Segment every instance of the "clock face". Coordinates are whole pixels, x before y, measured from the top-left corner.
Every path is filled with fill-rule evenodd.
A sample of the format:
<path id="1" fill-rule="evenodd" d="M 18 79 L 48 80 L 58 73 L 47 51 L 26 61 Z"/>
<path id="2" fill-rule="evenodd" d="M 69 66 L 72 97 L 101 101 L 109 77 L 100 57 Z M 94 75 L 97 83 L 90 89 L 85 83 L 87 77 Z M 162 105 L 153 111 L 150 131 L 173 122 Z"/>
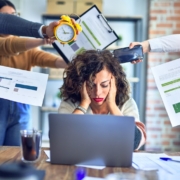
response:
<path id="1" fill-rule="evenodd" d="M 63 24 L 59 26 L 56 30 L 56 34 L 59 40 L 65 42 L 67 42 L 73 39 L 75 34 L 75 33 L 74 29 L 70 26 L 66 24 Z"/>

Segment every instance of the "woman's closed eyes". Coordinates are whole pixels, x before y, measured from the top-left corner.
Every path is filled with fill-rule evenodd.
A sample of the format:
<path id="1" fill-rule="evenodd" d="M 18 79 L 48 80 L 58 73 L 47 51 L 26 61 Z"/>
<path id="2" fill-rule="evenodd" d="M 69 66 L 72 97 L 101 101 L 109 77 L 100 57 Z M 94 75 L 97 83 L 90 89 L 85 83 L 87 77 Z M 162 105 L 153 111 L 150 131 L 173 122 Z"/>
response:
<path id="1" fill-rule="evenodd" d="M 105 88 L 109 87 L 109 83 L 106 82 L 106 84 L 103 83 L 99 85 L 103 88 Z M 93 88 L 94 88 L 98 85 L 95 84 L 93 84 Z"/>

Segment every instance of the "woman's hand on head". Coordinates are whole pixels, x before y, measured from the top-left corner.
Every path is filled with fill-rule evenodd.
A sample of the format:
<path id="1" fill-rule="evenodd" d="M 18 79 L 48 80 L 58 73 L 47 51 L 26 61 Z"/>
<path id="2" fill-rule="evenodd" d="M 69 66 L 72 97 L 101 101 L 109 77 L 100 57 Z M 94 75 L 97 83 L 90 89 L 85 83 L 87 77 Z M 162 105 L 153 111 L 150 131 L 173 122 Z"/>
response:
<path id="1" fill-rule="evenodd" d="M 83 85 L 80 94 L 81 92 L 81 103 L 80 103 L 84 108 L 88 108 L 91 102 L 91 100 L 88 94 L 86 86 L 86 80 Z"/>
<path id="2" fill-rule="evenodd" d="M 106 99 L 106 104 L 107 102 L 108 107 L 113 106 L 116 104 L 116 95 L 117 89 L 115 81 L 115 77 L 113 75 L 110 81 L 110 89 L 108 95 Z"/>
<path id="3" fill-rule="evenodd" d="M 122 116 L 123 115 L 118 106 L 116 103 L 116 96 L 117 90 L 115 78 L 113 75 L 110 82 L 110 88 L 107 98 L 106 97 L 106 102 L 108 107 L 109 113 L 114 115 L 118 115 Z"/>

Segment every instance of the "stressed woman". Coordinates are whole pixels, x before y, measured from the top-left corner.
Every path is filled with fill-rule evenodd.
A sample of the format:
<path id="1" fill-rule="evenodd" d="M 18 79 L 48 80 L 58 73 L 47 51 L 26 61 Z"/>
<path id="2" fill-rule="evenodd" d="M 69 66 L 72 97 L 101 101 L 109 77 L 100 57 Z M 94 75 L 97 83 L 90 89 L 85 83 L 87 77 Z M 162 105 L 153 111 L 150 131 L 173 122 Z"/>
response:
<path id="1" fill-rule="evenodd" d="M 138 149 L 145 143 L 146 135 L 144 124 L 139 120 L 139 114 L 136 103 L 133 99 L 129 97 L 129 86 L 124 72 L 122 67 L 109 51 L 105 50 L 104 51 L 88 50 L 76 56 L 67 67 L 64 72 L 64 82 L 61 88 L 61 93 L 62 101 L 59 108 L 59 113 L 87 114 L 109 114 L 123 116 L 134 116 L 136 125 L 135 128 L 135 132 L 134 149 Z"/>

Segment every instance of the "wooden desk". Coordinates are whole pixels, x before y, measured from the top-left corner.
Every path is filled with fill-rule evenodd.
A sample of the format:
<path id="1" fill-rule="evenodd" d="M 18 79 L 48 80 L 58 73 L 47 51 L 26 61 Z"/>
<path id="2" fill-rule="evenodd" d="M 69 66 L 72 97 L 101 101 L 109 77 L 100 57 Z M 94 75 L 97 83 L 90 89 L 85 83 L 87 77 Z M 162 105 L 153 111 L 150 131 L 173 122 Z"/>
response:
<path id="1" fill-rule="evenodd" d="M 36 165 L 37 169 L 45 170 L 46 172 L 45 180 L 73 180 L 74 178 L 74 172 L 77 167 L 76 166 L 58 165 L 53 165 L 47 162 L 46 161 L 47 157 L 43 150 L 45 149 L 42 149 L 41 156 L 40 160 L 36 163 L 35 162 L 35 167 Z M 21 159 L 21 156 L 20 147 L 12 147 L 0 146 L 0 164 L 2 164 L 6 162 L 10 162 L 17 161 Z M 95 177 L 99 177 L 103 178 L 104 177 L 108 174 L 115 172 L 127 172 L 136 173 L 136 171 L 133 167 L 129 168 L 113 168 L 107 167 L 102 170 L 98 170 L 89 168 L 86 168 L 87 174 L 88 176 Z M 153 180 L 154 175 L 151 173 L 150 178 L 148 174 L 148 179 Z M 180 153 L 172 153 L 168 155 L 180 155 Z"/>

